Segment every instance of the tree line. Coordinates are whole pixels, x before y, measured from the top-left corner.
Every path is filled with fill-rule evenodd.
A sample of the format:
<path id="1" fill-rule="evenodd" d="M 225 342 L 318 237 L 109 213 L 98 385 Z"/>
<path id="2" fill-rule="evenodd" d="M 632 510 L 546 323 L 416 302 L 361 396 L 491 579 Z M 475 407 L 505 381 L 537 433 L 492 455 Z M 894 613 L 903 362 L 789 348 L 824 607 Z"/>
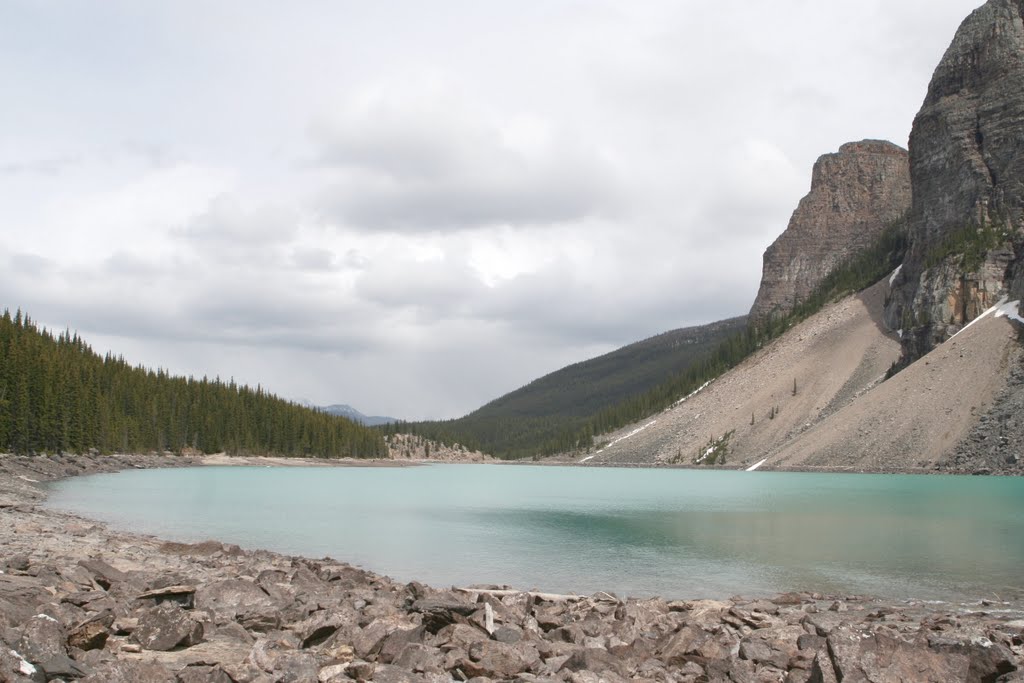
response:
<path id="1" fill-rule="evenodd" d="M 5 311 L 0 319 L 0 451 L 27 453 L 83 452 L 94 449 L 103 453 L 194 450 L 205 453 L 250 454 L 323 457 L 385 457 L 386 447 L 379 433 L 350 421 L 278 398 L 262 389 L 214 379 L 173 376 L 164 371 L 129 365 L 122 356 L 98 355 L 76 334 L 66 331 L 56 336 L 36 325 L 26 313 Z"/>

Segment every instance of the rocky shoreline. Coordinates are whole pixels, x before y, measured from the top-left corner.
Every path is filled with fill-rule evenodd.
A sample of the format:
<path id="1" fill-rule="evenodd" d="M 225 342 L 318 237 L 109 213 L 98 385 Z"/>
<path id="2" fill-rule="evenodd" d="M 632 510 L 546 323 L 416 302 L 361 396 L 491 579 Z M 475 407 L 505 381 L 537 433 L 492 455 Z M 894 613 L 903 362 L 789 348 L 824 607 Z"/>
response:
<path id="1" fill-rule="evenodd" d="M 209 541 L 195 544 L 169 543 L 153 537 L 114 531 L 101 524 L 40 507 L 46 493 L 37 483 L 74 475 L 141 467 L 201 465 L 203 458 L 155 456 L 0 456 L 0 681 L 235 683 L 381 681 L 385 683 L 510 680 L 528 683 L 638 680 L 664 682 L 1024 681 L 1024 606 L 995 600 L 966 604 L 880 601 L 859 597 L 792 593 L 769 599 L 690 600 L 626 599 L 603 593 L 585 597 L 526 593 L 495 585 L 444 590 L 397 582 L 334 560 L 293 557 Z"/>

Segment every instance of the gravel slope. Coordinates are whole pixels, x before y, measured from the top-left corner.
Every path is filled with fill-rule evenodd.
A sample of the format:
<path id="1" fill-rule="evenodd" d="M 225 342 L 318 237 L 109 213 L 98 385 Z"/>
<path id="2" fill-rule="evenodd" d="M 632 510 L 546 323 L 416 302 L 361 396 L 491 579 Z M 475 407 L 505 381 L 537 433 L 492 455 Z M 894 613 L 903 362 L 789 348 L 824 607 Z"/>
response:
<path id="1" fill-rule="evenodd" d="M 1009 378 L 1024 359 L 1013 324 L 1005 318 L 985 318 L 970 327 L 888 381 L 883 381 L 886 371 L 899 356 L 899 340 L 880 323 L 889 285 L 887 278 L 862 293 L 829 306 L 797 326 L 696 395 L 658 415 L 602 438 L 611 444 L 588 459 L 586 464 L 692 464 L 710 441 L 731 433 L 726 458 L 727 467 L 747 467 L 764 460 L 765 469 L 824 469 L 878 471 L 916 471 L 937 469 L 971 471 L 993 467 L 952 455 L 999 396 L 1005 394 Z M 1003 456 L 999 471 L 1021 467 Z"/>
<path id="2" fill-rule="evenodd" d="M 732 430 L 727 458 L 728 465 L 752 464 L 847 404 L 881 380 L 889 367 L 899 356 L 899 340 L 882 330 L 879 320 L 888 285 L 886 280 L 853 297 L 835 303 L 798 325 L 696 395 L 657 416 L 607 437 L 610 442 L 652 421 L 656 422 L 641 432 L 606 448 L 589 460 L 588 464 L 667 463 L 692 464 L 701 448 L 712 438 L 718 439 Z"/>

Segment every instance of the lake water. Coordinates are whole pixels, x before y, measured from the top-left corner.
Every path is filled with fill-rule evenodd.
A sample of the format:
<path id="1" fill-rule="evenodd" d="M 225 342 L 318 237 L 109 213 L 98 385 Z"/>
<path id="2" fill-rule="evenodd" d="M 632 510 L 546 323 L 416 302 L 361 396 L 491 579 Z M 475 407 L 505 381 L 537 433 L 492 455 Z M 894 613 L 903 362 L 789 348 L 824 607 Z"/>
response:
<path id="1" fill-rule="evenodd" d="M 404 581 L 417 580 L 438 586 L 495 583 L 558 592 L 613 591 L 620 595 L 678 598 L 768 595 L 793 590 L 869 594 L 883 597 L 941 599 L 1024 596 L 1024 478 L 832 474 L 512 466 L 438 465 L 406 468 L 288 468 L 224 467 L 131 471 L 70 479 L 52 484 L 49 506 L 109 522 L 115 527 L 185 541 L 210 539 L 313 557 L 331 556 Z"/>

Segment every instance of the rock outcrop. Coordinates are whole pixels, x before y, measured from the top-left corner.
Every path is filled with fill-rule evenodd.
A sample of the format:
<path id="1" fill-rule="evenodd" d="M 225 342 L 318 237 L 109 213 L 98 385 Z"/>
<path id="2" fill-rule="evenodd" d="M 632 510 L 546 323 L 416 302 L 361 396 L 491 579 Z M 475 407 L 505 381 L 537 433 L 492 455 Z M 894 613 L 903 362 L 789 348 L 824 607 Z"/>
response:
<path id="1" fill-rule="evenodd" d="M 909 251 L 886 313 L 886 323 L 893 329 L 904 329 L 904 352 L 908 361 L 919 357 L 960 329 L 1009 292 L 1019 299 L 1024 293 L 1024 273 L 1020 269 L 1021 229 L 1024 217 L 1024 2 L 1020 0 L 990 0 L 964 21 L 935 71 L 923 105 L 914 122 L 910 140 L 910 164 L 913 204 L 908 223 Z"/>
<path id="2" fill-rule="evenodd" d="M 843 145 L 838 153 L 822 155 L 814 166 L 810 193 L 802 199 L 786 230 L 765 252 L 762 282 L 750 315 L 753 321 L 762 321 L 773 315 L 786 314 L 808 297 L 818 284 L 840 263 L 870 245 L 889 224 L 903 217 L 911 207 L 911 185 L 907 151 L 889 142 L 866 140 Z"/>

